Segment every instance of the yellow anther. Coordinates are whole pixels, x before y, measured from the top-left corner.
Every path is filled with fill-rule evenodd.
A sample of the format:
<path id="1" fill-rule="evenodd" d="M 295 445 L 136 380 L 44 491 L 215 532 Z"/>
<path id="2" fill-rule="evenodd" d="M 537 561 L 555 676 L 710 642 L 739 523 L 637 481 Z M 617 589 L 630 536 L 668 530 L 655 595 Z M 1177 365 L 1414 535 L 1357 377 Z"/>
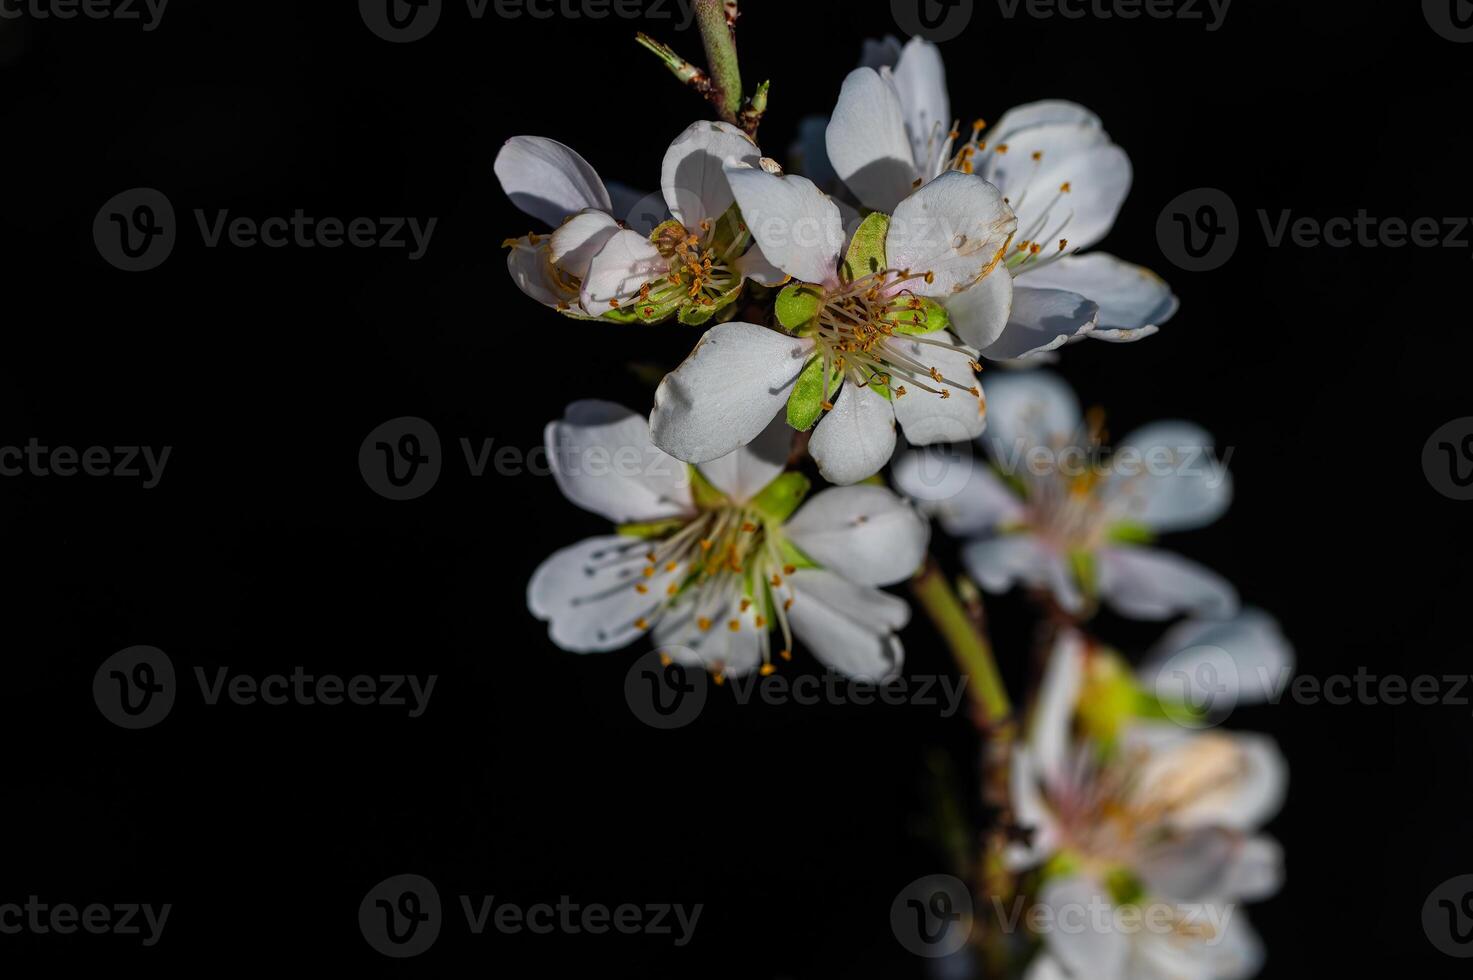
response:
<path id="1" fill-rule="evenodd" d="M 742 526 L 742 532 L 751 533 L 757 531 L 757 525 L 751 522 L 744 522 Z"/>
<path id="2" fill-rule="evenodd" d="M 943 388 L 940 392 L 940 397 L 943 399 L 947 399 L 951 397 L 951 393 L 949 388 Z"/>
<path id="3" fill-rule="evenodd" d="M 794 602 L 794 598 L 790 597 L 784 601 L 784 611 L 791 609 Z"/>
<path id="4" fill-rule="evenodd" d="M 929 375 L 938 383 L 943 383 L 944 379 L 941 373 L 937 367 L 933 366 L 929 368 Z"/>
<path id="5" fill-rule="evenodd" d="M 1060 186 L 1060 193 L 1069 193 L 1071 190 L 1071 182 L 1065 180 Z"/>
<path id="6" fill-rule="evenodd" d="M 834 410 L 834 405 L 828 401 L 824 400 L 820 404 L 822 410 L 826 412 Z"/>
<path id="7" fill-rule="evenodd" d="M 783 565 L 783 573 L 790 576 L 796 573 L 796 566 L 789 564 Z"/>
<path id="8" fill-rule="evenodd" d="M 652 565 L 643 569 L 643 574 L 645 578 L 652 578 L 655 573 L 655 569 Z"/>
<path id="9" fill-rule="evenodd" d="M 727 624 L 730 631 L 735 632 L 739 632 L 741 624 L 739 619 L 733 618 Z"/>
<path id="10" fill-rule="evenodd" d="M 704 538 L 699 541 L 700 546 L 703 551 L 709 551 L 713 546 L 713 542 L 709 539 L 704 539 Z"/>
<path id="11" fill-rule="evenodd" d="M 650 627 L 648 622 L 645 618 L 641 617 L 635 620 L 635 625 L 638 630 L 646 630 Z"/>
<path id="12" fill-rule="evenodd" d="M 710 629 L 712 625 L 711 619 L 703 616 L 698 618 L 697 622 L 698 628 L 702 631 L 706 631 Z"/>
<path id="13" fill-rule="evenodd" d="M 779 656 L 785 661 L 790 661 L 792 657 L 791 651 L 785 649 L 780 652 Z"/>
<path id="14" fill-rule="evenodd" d="M 645 584 L 641 582 L 642 583 L 636 583 L 635 588 L 636 592 L 640 594 L 647 594 L 649 590 Z"/>
<path id="15" fill-rule="evenodd" d="M 1000 154 L 1005 154 L 1008 150 L 1008 144 L 1003 143 L 996 146 L 996 152 Z"/>
<path id="16" fill-rule="evenodd" d="M 759 669 L 759 674 L 762 676 L 769 676 L 776 671 L 776 667 L 770 663 L 764 663 Z"/>
<path id="17" fill-rule="evenodd" d="M 741 612 L 745 612 L 750 608 L 752 603 L 749 598 L 743 598 L 740 602 L 739 608 Z"/>
<path id="18" fill-rule="evenodd" d="M 665 566 L 665 572 L 670 573 L 676 571 L 679 566 L 679 563 L 675 561 L 670 561 Z"/>
<path id="19" fill-rule="evenodd" d="M 1069 240 L 1060 238 L 1058 246 L 1059 250 L 1062 251 L 1067 247 L 1068 241 Z"/>
<path id="20" fill-rule="evenodd" d="M 765 628 L 767 624 L 765 617 L 759 613 L 754 620 L 754 625 L 759 629 Z"/>
<path id="21" fill-rule="evenodd" d="M 902 397 L 907 394 L 907 390 L 905 386 L 902 385 L 894 389 L 894 394 L 898 397 Z"/>
<path id="22" fill-rule="evenodd" d="M 1034 151 L 1031 155 L 1031 159 L 1036 162 L 1040 161 L 1042 157 L 1042 151 Z"/>
<path id="23" fill-rule="evenodd" d="M 667 654 L 661 652 L 659 659 L 662 666 L 669 667 L 673 661 L 671 657 Z"/>

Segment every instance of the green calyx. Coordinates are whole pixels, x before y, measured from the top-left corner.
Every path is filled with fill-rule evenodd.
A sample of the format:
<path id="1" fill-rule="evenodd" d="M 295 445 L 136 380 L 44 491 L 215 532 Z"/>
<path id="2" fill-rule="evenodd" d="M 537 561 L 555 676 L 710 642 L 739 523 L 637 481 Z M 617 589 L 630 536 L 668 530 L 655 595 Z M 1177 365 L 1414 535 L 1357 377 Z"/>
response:
<path id="1" fill-rule="evenodd" d="M 797 431 L 806 431 L 816 423 L 823 411 L 825 387 L 823 378 L 824 360 L 822 356 L 816 355 L 811 357 L 800 373 L 788 400 L 786 417 L 789 425 Z M 838 388 L 842 375 L 836 369 L 831 371 L 827 390 L 831 396 Z"/>
<path id="2" fill-rule="evenodd" d="M 759 512 L 765 520 L 775 525 L 780 525 L 801 505 L 812 485 L 804 474 L 796 472 L 785 472 L 774 479 L 749 501 L 749 506 Z"/>
<path id="3" fill-rule="evenodd" d="M 887 268 L 885 242 L 890 222 L 889 216 L 878 211 L 865 217 L 856 230 L 840 266 L 841 276 L 845 282 L 851 282 L 865 276 L 878 273 Z"/>

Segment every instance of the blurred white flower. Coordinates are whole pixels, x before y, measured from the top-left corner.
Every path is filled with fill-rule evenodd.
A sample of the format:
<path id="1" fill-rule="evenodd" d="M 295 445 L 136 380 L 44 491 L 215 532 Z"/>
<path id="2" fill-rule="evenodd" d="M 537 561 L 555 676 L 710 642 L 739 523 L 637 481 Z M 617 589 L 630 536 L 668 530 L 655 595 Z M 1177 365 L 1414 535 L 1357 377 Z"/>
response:
<path id="1" fill-rule="evenodd" d="M 1211 436 L 1191 423 L 1172 421 L 1147 425 L 1116 444 L 1109 459 L 1102 459 L 1098 419 L 1086 424 L 1073 391 L 1052 372 L 1002 373 L 988 381 L 988 429 L 981 441 L 988 447 L 996 470 L 964 460 L 969 469 L 963 477 L 948 469 L 938 481 L 933 459 L 916 450 L 899 458 L 893 471 L 897 486 L 938 518 L 948 533 L 969 538 L 962 559 L 983 588 L 1000 593 L 1017 584 L 1048 590 L 1064 610 L 1079 614 L 1098 598 L 1125 615 L 1143 619 L 1164 619 L 1183 612 L 1221 619 L 1237 611 L 1237 591 L 1216 573 L 1172 553 L 1143 545 L 1156 533 L 1198 527 L 1214 521 L 1228 506 L 1233 488 L 1225 467 L 1213 457 Z"/>
<path id="2" fill-rule="evenodd" d="M 1097 115 L 1071 101 L 1047 100 L 1014 107 L 989 129 L 978 119 L 964 139 L 951 115 L 943 62 L 936 45 L 916 37 L 902 47 L 892 39 L 867 45 L 865 63 L 848 75 L 828 125 L 806 119 L 799 154 L 807 171 L 842 181 L 865 206 L 887 212 L 915 188 L 948 170 L 979 174 L 997 187 L 1018 218 L 1017 238 L 1005 263 L 1014 278 L 1027 275 L 1027 286 L 1006 277 L 988 277 L 985 292 L 969 295 L 965 301 L 978 309 L 959 321 L 958 335 L 989 359 L 1014 359 L 1047 351 L 1086 336 L 1117 342 L 1150 336 L 1177 310 L 1177 300 L 1166 283 L 1150 270 L 1100 252 L 1076 255 L 1109 233 L 1133 178 L 1128 157 L 1106 134 Z"/>
<path id="3" fill-rule="evenodd" d="M 1256 831 L 1281 808 L 1287 785 L 1287 765 L 1272 741 L 1259 735 L 1191 732 L 1169 723 L 1134 721 L 1107 743 L 1081 733 L 1082 713 L 1089 709 L 1091 654 L 1079 633 L 1065 628 L 1051 654 L 1025 744 L 1015 750 L 1011 786 L 1015 818 L 1032 836 L 1011 848 L 1005 859 L 1014 870 L 1042 868 L 1044 881 L 1039 897 L 1057 922 L 1066 920 L 1065 910 L 1109 906 L 1111 914 L 1089 928 L 1046 930 L 1043 949 L 1030 972 L 1030 980 L 1085 976 L 1107 980 L 1251 977 L 1262 961 L 1262 949 L 1237 904 L 1273 895 L 1282 882 L 1282 851 L 1274 841 Z M 1116 911 L 1129 906 L 1157 916 L 1159 928 L 1122 928 Z"/>
<path id="4" fill-rule="evenodd" d="M 571 501 L 620 525 L 619 533 L 591 538 L 556 552 L 539 567 L 528 586 L 528 608 L 548 625 L 554 643 L 576 653 L 622 648 L 647 632 L 671 658 L 727 676 L 771 669 L 771 635 L 779 634 L 781 658 L 789 657 L 795 635 L 824 665 L 853 677 L 883 679 L 900 671 L 904 653 L 896 632 L 909 620 L 907 604 L 877 588 L 909 578 L 922 562 L 928 541 L 927 524 L 910 506 L 882 486 L 830 488 L 799 506 L 809 484 L 800 474 L 783 472 L 792 433 L 780 420 L 745 447 L 693 470 L 653 447 L 644 417 L 609 402 L 583 401 L 570 404 L 563 419 L 547 425 L 546 445 L 557 484 Z"/>

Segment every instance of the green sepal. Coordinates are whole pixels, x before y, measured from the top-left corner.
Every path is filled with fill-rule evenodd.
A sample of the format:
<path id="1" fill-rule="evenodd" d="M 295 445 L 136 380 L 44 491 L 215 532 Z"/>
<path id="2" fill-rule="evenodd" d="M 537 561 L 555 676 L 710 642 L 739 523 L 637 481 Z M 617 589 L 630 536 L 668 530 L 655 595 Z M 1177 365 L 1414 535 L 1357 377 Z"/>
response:
<path id="1" fill-rule="evenodd" d="M 814 425 L 823 412 L 822 404 L 824 395 L 823 374 L 823 358 L 815 355 L 805 365 L 794 385 L 787 404 L 787 423 L 797 431 L 806 431 Z M 835 371 L 830 380 L 829 391 L 834 392 L 839 382 L 839 375 Z"/>
<path id="2" fill-rule="evenodd" d="M 1069 558 L 1070 566 L 1082 591 L 1086 597 L 1093 598 L 1097 595 L 1097 582 L 1098 570 L 1096 558 L 1093 552 L 1081 550 L 1070 551 Z"/>
<path id="3" fill-rule="evenodd" d="M 1155 534 L 1149 527 L 1135 522 L 1123 521 L 1110 526 L 1107 531 L 1107 536 L 1110 541 L 1134 544 L 1149 544 L 1155 542 Z"/>
<path id="4" fill-rule="evenodd" d="M 901 313 L 888 316 L 887 321 L 893 324 L 896 333 L 917 336 L 932 333 L 949 327 L 949 315 L 942 305 L 928 298 L 917 297 L 920 303 L 919 309 L 906 310 Z M 921 322 L 916 322 L 918 315 Z"/>
<path id="5" fill-rule="evenodd" d="M 749 501 L 749 505 L 762 514 L 764 518 L 776 524 L 781 524 L 801 505 L 811 487 L 811 482 L 804 474 L 796 472 L 785 472 L 774 479 Z"/>
<path id="6" fill-rule="evenodd" d="M 719 254 L 739 254 L 742 250 L 740 246 L 749 233 L 737 204 L 734 201 L 716 221 L 711 247 Z"/>
<path id="7" fill-rule="evenodd" d="M 1089 737 L 1106 752 L 1114 751 L 1121 730 L 1133 719 L 1139 717 L 1141 690 L 1129 668 L 1119 656 L 1110 651 L 1102 651 L 1090 658 L 1088 670 L 1080 693 L 1077 710 L 1080 726 Z"/>
<path id="8" fill-rule="evenodd" d="M 807 333 L 822 308 L 824 291 L 820 286 L 803 283 L 791 283 L 780 290 L 775 302 L 774 311 L 780 324 L 789 331 L 798 334 Z"/>
<path id="9" fill-rule="evenodd" d="M 1053 854 L 1046 862 L 1041 870 L 1043 880 L 1048 880 L 1075 876 L 1083 869 L 1077 857 L 1064 849 Z"/>
<path id="10" fill-rule="evenodd" d="M 775 535 L 774 538 L 779 554 L 785 565 L 790 565 L 796 568 L 817 568 L 821 566 L 806 555 L 784 536 Z"/>
<path id="11" fill-rule="evenodd" d="M 1104 877 L 1104 884 L 1115 905 L 1137 905 L 1146 898 L 1146 892 L 1143 882 L 1132 871 L 1125 867 L 1118 867 L 1108 872 Z"/>
<path id="12" fill-rule="evenodd" d="M 663 537 L 685 525 L 685 520 L 680 518 L 654 521 L 630 523 L 618 525 L 616 531 L 619 535 L 643 539 L 654 539 Z"/>
<path id="13" fill-rule="evenodd" d="M 728 308 L 741 292 L 742 284 L 738 284 L 717 299 L 709 306 L 688 301 L 680 303 L 677 319 L 682 324 L 690 326 L 700 326 L 706 324 L 712 317 Z"/>
<path id="14" fill-rule="evenodd" d="M 867 216 L 856 230 L 841 265 L 841 275 L 846 282 L 851 282 L 864 276 L 879 272 L 887 267 L 886 262 L 885 242 L 891 218 L 882 212 L 874 212 Z"/>
<path id="15" fill-rule="evenodd" d="M 695 465 L 688 465 L 691 482 L 691 488 L 693 500 L 697 507 L 702 510 L 712 510 L 725 506 L 729 503 L 728 498 L 705 477 Z"/>

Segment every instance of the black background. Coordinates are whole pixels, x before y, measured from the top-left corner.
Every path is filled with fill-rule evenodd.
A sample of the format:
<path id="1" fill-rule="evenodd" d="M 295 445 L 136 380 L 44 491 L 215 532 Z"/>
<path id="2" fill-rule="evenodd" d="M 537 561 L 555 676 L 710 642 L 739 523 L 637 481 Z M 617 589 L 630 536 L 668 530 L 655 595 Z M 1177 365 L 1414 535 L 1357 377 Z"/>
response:
<path id="1" fill-rule="evenodd" d="M 501 197 L 490 164 L 506 137 L 539 133 L 573 145 L 608 178 L 655 191 L 664 147 L 707 108 L 632 42 L 642 28 L 698 58 L 699 38 L 670 20 L 472 19 L 453 1 L 429 39 L 393 46 L 370 34 L 352 3 L 247 4 L 172 0 L 157 31 L 111 21 L 0 21 L 4 355 L 0 357 L 0 445 L 173 446 L 163 481 L 25 476 L 0 479 L 4 837 L 0 901 L 174 903 L 162 943 L 148 951 L 125 937 L 0 936 L 0 964 L 63 958 L 212 968 L 299 964 L 362 971 L 770 977 L 922 975 L 889 932 L 889 901 L 913 877 L 946 869 L 926 822 L 939 770 L 971 801 L 976 742 L 968 721 L 914 707 L 741 707 L 718 695 L 691 728 L 657 733 L 631 716 L 621 692 L 636 651 L 581 657 L 556 650 L 524 607 L 525 582 L 546 553 L 602 529 L 601 519 L 568 506 L 545 476 L 469 476 L 458 440 L 531 450 L 567 401 L 597 396 L 644 408 L 651 388 L 631 362 L 671 366 L 695 339 L 683 327 L 621 328 L 563 320 L 523 298 L 506 277 L 501 241 L 536 226 Z M 1470 409 L 1466 288 L 1473 248 L 1267 248 L 1256 214 L 1469 216 L 1466 102 L 1473 49 L 1437 37 L 1417 6 L 1235 2 L 1219 30 L 1183 20 L 1007 19 L 981 2 L 966 33 L 943 44 L 954 112 L 966 119 L 1040 97 L 1070 97 L 1096 110 L 1136 168 L 1132 194 L 1103 248 L 1160 270 L 1182 298 L 1182 311 L 1155 337 L 1131 347 L 1088 343 L 1069 348 L 1062 369 L 1119 433 L 1161 416 L 1199 420 L 1231 448 L 1238 497 L 1224 521 L 1168 542 L 1220 570 L 1285 623 L 1305 674 L 1468 672 L 1469 507 L 1436 494 L 1421 473 L 1420 450 L 1433 429 Z M 1272 829 L 1288 850 L 1288 885 L 1251 915 L 1271 950 L 1266 977 L 1360 968 L 1449 977 L 1459 967 L 1423 937 L 1420 904 L 1443 879 L 1470 871 L 1470 707 L 1284 705 L 1239 711 L 1231 724 L 1274 733 L 1292 762 L 1291 797 Z M 466 936 L 454 916 L 433 951 L 404 965 L 379 958 L 358 935 L 357 902 L 384 876 L 426 874 L 445 896 L 494 894 L 505 901 L 704 902 L 695 942 L 681 950 L 659 937 Z M 387 709 L 206 707 L 186 695 L 158 728 L 128 733 L 104 721 L 89 695 L 94 671 L 111 652 L 141 642 L 165 649 L 180 669 L 439 674 L 439 687 L 422 719 Z M 864 39 L 898 31 L 887 3 L 744 3 L 739 39 L 746 78 L 774 82 L 761 143 L 781 157 L 802 115 L 827 112 Z M 238 214 L 438 217 L 428 255 L 411 263 L 403 250 L 203 248 L 192 209 Z M 126 275 L 99 258 L 90 228 L 103 201 L 137 185 L 162 189 L 180 214 L 180 243 L 160 269 Z M 369 491 L 356 467 L 359 442 L 380 422 L 405 414 L 431 420 L 445 446 L 445 472 L 428 496 L 396 504 Z M 1172 269 L 1155 241 L 1156 216 L 1171 198 L 1194 187 L 1221 187 L 1238 204 L 1243 244 L 1223 269 L 1199 275 Z M 1011 596 L 989 605 L 1000 654 L 1014 675 L 1033 631 L 1027 604 Z M 945 649 L 919 620 L 906 632 L 910 672 L 948 671 Z M 1142 649 L 1154 629 L 1107 619 L 1097 629 L 1121 648 Z M 818 669 L 801 651 L 791 672 Z"/>

